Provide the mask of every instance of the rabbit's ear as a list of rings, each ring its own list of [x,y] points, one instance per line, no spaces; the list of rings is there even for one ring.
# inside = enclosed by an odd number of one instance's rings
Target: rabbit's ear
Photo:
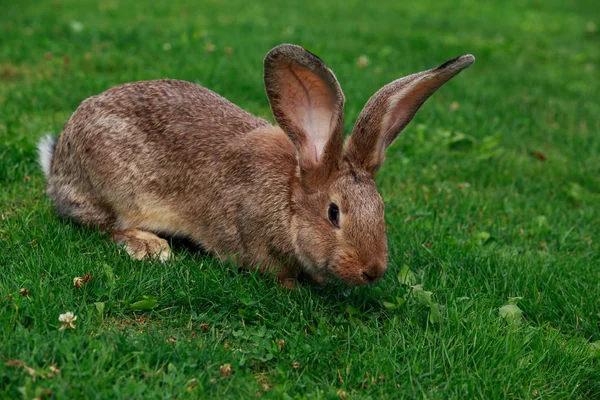
[[[344,154],[351,162],[361,166],[374,175],[381,166],[384,160],[386,150],[409,123],[423,103],[439,88],[450,79],[472,64],[476,59],[471,55],[464,55],[449,61],[434,69],[418,73],[401,78],[383,87],[369,99],[358,117],[351,135],[345,147]]]
[[[343,107],[345,99],[335,75],[318,57],[299,46],[288,44],[283,44],[272,49],[267,55],[264,61],[264,79],[266,91],[273,114],[277,122],[290,138],[297,150],[302,178],[327,178],[340,159],[343,145]]]

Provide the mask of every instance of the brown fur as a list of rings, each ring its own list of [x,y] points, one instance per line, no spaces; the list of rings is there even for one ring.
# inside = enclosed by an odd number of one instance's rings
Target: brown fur
[[[113,240],[123,243],[135,257],[170,254],[167,243],[150,232],[186,236],[221,258],[232,258],[242,266],[276,274],[283,283],[305,273],[319,283],[334,277],[353,285],[376,282],[387,269],[387,243],[384,220],[384,206],[375,186],[373,160],[383,158],[375,152],[383,134],[382,124],[391,118],[387,99],[398,92],[392,88],[377,94],[370,100],[358,121],[353,136],[343,152],[343,94],[335,77],[320,59],[298,46],[282,45],[272,50],[265,59],[265,84],[274,115],[281,127],[273,126],[241,109],[208,89],[186,82],[166,79],[120,85],[84,101],[67,122],[58,140],[50,165],[47,191],[60,213],[81,223],[113,230]],[[403,128],[432,90],[426,88],[410,92],[423,100],[408,101],[410,109],[408,121],[399,123]],[[340,207],[340,229],[328,221],[328,206],[332,201]],[[383,139],[388,146],[395,137]]]

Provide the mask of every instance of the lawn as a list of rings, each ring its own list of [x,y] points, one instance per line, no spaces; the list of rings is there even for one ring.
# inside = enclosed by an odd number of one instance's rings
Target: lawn
[[[138,2],[57,0],[40,2],[25,0],[1,7],[0,35],[0,398],[173,398],[262,396],[276,398],[600,398],[600,10],[595,1],[425,1],[345,2],[309,0],[284,4],[278,1],[190,1]],[[430,68],[461,54],[473,53],[478,61],[438,91],[390,149],[376,180],[386,205],[390,258],[389,271],[377,285],[355,289],[340,286],[285,289],[253,272],[241,272],[233,265],[223,264],[183,243],[174,243],[175,259],[168,263],[133,261],[104,234],[58,219],[44,193],[44,181],[36,159],[36,143],[45,131],[56,133],[82,100],[119,83],[166,77],[184,79],[207,86],[251,112],[272,120],[262,81],[262,58],[271,47],[283,42],[298,43],[320,56],[336,73],[346,96],[346,133],[366,101],[381,86],[401,76]],[[59,315],[71,310],[77,316],[74,329],[60,330]],[[81,288],[74,287],[73,279],[92,275]]]

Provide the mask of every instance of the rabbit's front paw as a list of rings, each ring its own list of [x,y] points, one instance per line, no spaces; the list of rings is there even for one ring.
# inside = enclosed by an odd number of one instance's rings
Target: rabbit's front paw
[[[139,230],[133,229],[131,230],[116,230],[111,233],[111,239],[116,243],[124,246],[125,250],[135,259],[140,260],[148,258],[156,258],[165,263],[171,256],[170,248],[168,242],[152,233]]]

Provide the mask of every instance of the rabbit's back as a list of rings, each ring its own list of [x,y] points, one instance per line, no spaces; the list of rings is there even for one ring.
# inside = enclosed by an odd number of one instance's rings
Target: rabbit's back
[[[211,143],[219,143],[217,136],[230,141],[232,136],[243,134],[267,124],[267,122],[247,112],[211,90],[189,82],[170,79],[142,81],[120,85],[112,88],[83,102],[66,124],[62,137],[73,135],[86,135],[92,140],[102,136],[104,126],[122,131],[123,135],[128,135],[127,128],[134,127],[145,133],[143,139],[147,142],[157,142],[167,146],[174,143],[171,135],[176,134],[178,145],[195,145],[209,133]]]
[[[221,181],[239,176],[240,165],[251,157],[243,144],[248,133],[262,127],[270,126],[267,122],[248,113],[212,91],[188,82],[167,79],[127,84],[115,87],[84,101],[67,122],[57,142],[48,183],[48,192],[59,210],[64,214],[77,220],[95,225],[120,226],[135,226],[157,231],[173,231],[172,226],[183,232],[198,229],[198,222],[189,219],[191,213],[203,208],[207,209],[216,198],[227,196],[230,185],[220,185]],[[190,198],[194,198],[193,211],[184,212]],[[199,189],[208,194],[198,199]]]

